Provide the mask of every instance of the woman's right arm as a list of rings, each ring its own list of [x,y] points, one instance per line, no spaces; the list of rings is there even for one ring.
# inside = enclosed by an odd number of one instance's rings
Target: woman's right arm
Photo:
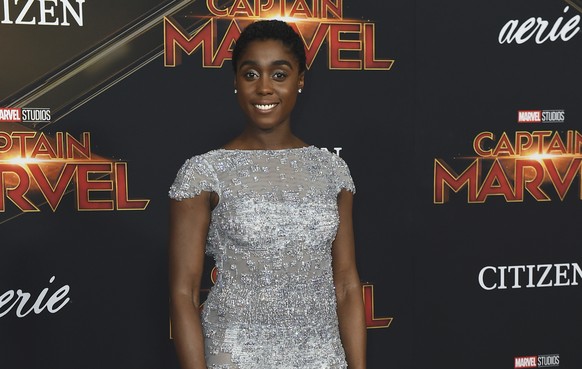
[[[210,192],[203,191],[200,195],[180,201],[170,200],[169,276],[170,302],[170,310],[172,325],[172,334],[181,369],[206,369],[204,354],[204,343],[199,311],[200,303],[199,295],[204,262],[204,253],[210,218]]]

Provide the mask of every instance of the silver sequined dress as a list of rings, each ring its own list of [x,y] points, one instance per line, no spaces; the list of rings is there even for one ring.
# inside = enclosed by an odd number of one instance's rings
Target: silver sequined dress
[[[180,170],[170,190],[170,197],[179,200],[196,196],[202,191],[213,191],[219,195],[219,203],[212,212],[206,248],[206,253],[214,257],[218,271],[218,278],[204,305],[202,321],[205,338],[205,355],[209,369],[343,369],[347,367],[339,335],[331,262],[331,246],[338,228],[337,196],[341,189],[355,190],[347,165],[339,156],[313,146],[300,148],[277,150],[214,150],[187,160]]]

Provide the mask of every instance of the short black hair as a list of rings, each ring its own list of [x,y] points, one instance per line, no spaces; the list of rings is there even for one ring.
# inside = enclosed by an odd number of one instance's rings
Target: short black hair
[[[299,73],[306,71],[306,58],[304,45],[301,37],[296,33],[292,27],[285,22],[280,20],[271,19],[267,20],[259,20],[248,25],[241,33],[235,44],[232,54],[232,65],[236,74],[237,64],[240,56],[246,49],[251,42],[259,40],[261,41],[268,40],[277,40],[282,42],[296,58],[299,65]]]

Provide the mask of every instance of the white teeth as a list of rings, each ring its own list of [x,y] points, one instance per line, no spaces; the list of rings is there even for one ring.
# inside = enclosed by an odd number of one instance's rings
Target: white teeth
[[[257,104],[253,105],[258,109],[261,110],[268,110],[273,108],[278,104]]]

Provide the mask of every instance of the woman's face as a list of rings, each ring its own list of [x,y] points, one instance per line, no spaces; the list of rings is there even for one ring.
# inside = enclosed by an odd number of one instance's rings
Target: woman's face
[[[303,88],[304,80],[304,73],[299,73],[299,65],[293,54],[278,40],[258,40],[250,43],[244,52],[239,57],[235,79],[235,87],[238,91],[237,98],[240,106],[251,124],[262,130],[271,130],[283,125],[289,125],[291,113],[295,105],[298,89]]]

